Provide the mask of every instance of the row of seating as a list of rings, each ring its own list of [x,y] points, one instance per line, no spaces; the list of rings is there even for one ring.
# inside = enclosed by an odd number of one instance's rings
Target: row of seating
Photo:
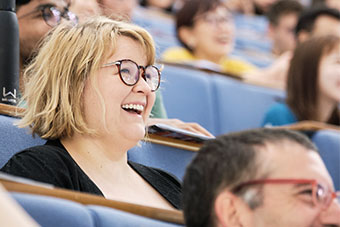
[[[128,152],[128,159],[139,163],[168,171],[180,179],[183,179],[186,167],[195,155],[195,152],[152,143],[142,142],[140,146],[137,146]],[[1,146],[0,153],[0,167],[4,165],[14,153],[28,147],[43,144],[45,141],[38,137],[34,138],[30,135],[28,133],[27,129],[20,129],[13,125],[15,118],[2,115],[0,115],[0,142]],[[326,165],[326,166],[332,177],[336,188],[340,190],[340,133],[335,131],[325,130],[320,130],[313,135],[312,140],[320,150],[320,154]]]
[[[165,222],[140,216],[115,209],[102,206],[92,205],[83,205],[79,203],[59,198],[40,195],[35,195],[23,193],[11,193],[12,196],[25,210],[40,226],[58,227],[62,226],[75,227],[83,226],[81,227],[128,227],[132,226],[149,227],[168,227],[183,226],[177,224]]]
[[[169,118],[178,118],[187,122],[197,122],[214,134],[218,135],[230,132],[260,127],[266,111],[277,101],[284,99],[285,95],[284,91],[245,83],[237,79],[215,73],[197,70],[174,65],[165,65],[162,75],[162,79],[161,88],[165,105]]]
[[[154,144],[148,143],[143,145],[140,147],[136,147],[129,151],[129,159],[140,163],[165,170],[173,174],[180,179],[183,179],[186,167],[190,162],[194,156],[195,152]],[[324,162],[334,182],[334,187],[338,190],[340,190],[340,131],[324,130],[320,130],[315,132],[311,139],[315,144],[319,150],[320,155]]]

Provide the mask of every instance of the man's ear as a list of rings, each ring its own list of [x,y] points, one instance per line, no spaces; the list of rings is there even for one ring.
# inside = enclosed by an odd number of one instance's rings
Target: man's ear
[[[227,190],[223,190],[217,197],[215,201],[214,208],[217,221],[217,226],[230,227],[243,227],[252,226],[252,215],[251,211],[248,206],[244,201],[233,194]]]
[[[178,34],[181,40],[188,46],[192,49],[194,49],[196,45],[196,40],[192,30],[192,28],[188,27],[182,27],[178,29]]]

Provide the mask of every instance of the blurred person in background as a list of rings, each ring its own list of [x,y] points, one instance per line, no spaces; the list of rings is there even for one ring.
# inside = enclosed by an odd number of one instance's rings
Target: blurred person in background
[[[320,6],[322,7],[309,8],[302,12],[300,16],[295,30],[297,39],[297,42],[301,42],[305,41],[311,37],[315,36],[319,36],[323,35],[332,34],[340,36],[340,12],[336,9]]]
[[[322,36],[332,34],[340,37],[340,13],[338,10],[326,7],[318,7],[314,8],[307,8],[300,14],[295,30],[295,37],[297,44],[301,43],[313,37]],[[246,80],[257,83],[262,83],[268,81],[272,81],[272,85],[282,89],[286,89],[286,84],[290,61],[291,61],[291,53],[287,53],[282,55],[274,62],[272,66],[267,69],[272,72],[267,73],[263,73],[263,75],[259,76],[255,73],[246,75]]]
[[[16,13],[18,20],[19,29],[20,51],[20,65],[21,73],[25,65],[29,64],[32,57],[37,49],[39,43],[47,32],[51,30],[55,26],[63,20],[71,20],[75,25],[78,21],[77,15],[68,10],[71,4],[71,0],[16,0]],[[20,76],[20,87],[22,90],[23,86],[22,76]]]
[[[123,20],[128,21],[131,19],[134,9],[138,6],[138,0],[97,0],[98,3],[102,10],[104,15],[110,18],[117,19],[117,18],[121,19],[125,19]]]
[[[276,126],[290,124],[300,121],[307,120],[317,121],[336,125],[340,126],[340,111],[339,107],[340,99],[340,36],[328,35],[326,36],[319,36],[313,37],[298,45],[291,61],[288,73],[287,90],[287,95],[286,102],[276,104],[269,109],[264,118],[263,125],[272,125]]]
[[[233,49],[235,29],[232,16],[228,9],[225,6],[222,1],[216,0],[187,0],[181,10],[176,13],[176,34],[179,41],[183,46],[170,48],[163,53],[162,58],[165,61],[183,63],[193,64],[200,68],[208,68],[239,76],[247,72],[253,71],[256,67],[240,59],[233,59],[228,56]]]
[[[299,16],[303,9],[303,5],[296,0],[280,0],[273,4],[266,15],[268,19],[269,23],[268,28],[268,34],[272,41],[272,53],[277,57],[288,51],[294,50],[296,44],[295,29]]]
[[[188,64],[193,65],[198,68],[209,69],[240,77],[247,81],[266,84],[267,85],[278,87],[282,89],[283,87],[289,56],[283,56],[277,60],[274,64],[266,68],[260,69],[240,58],[229,56],[233,49],[234,43],[235,28],[232,16],[230,12],[221,0],[187,0],[180,11],[176,14],[176,30],[177,38],[183,47],[174,47],[170,48],[163,53],[162,59],[166,62],[171,62]]]
[[[70,10],[75,13],[78,17],[80,21],[87,19],[89,17],[94,16],[98,16],[102,14],[102,10],[99,6],[97,2],[97,0],[72,0],[72,5],[70,6]]]

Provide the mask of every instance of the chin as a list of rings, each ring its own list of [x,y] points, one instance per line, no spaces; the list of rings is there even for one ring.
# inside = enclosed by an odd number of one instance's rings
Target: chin
[[[137,143],[145,137],[146,129],[145,131],[145,126],[140,126],[127,129],[124,134],[130,140],[137,144]]]

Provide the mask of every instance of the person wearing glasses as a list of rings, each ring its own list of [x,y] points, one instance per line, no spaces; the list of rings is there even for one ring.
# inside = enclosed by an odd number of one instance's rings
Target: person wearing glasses
[[[46,33],[63,20],[69,20],[76,24],[78,20],[77,16],[69,10],[71,4],[71,0],[16,0],[16,13],[18,20],[19,29],[20,51],[20,67],[21,71],[30,61],[34,53],[38,48],[39,41],[43,38]],[[22,75],[20,75],[20,86],[22,89],[23,85]]]
[[[45,145],[29,148],[13,156],[1,170],[7,173],[51,184],[57,187],[100,195],[106,198],[166,209],[180,208],[181,186],[177,179],[163,171],[138,164],[127,160],[127,151],[136,145],[146,135],[146,124],[155,99],[155,91],[159,88],[161,76],[159,69],[153,65],[155,60],[155,47],[151,35],[142,28],[132,24],[116,21],[103,17],[96,17],[75,25],[71,22],[62,23],[47,35],[39,52],[25,71],[26,82],[23,97],[28,106],[18,124],[22,127],[31,127],[32,133],[48,140]]]
[[[81,5],[81,0],[65,1],[67,0],[16,0],[18,23],[19,23],[20,49],[20,67],[22,72],[25,66],[29,64],[33,56],[39,49],[39,41],[41,41],[46,33],[63,20],[68,20],[75,24],[78,23],[78,16],[79,14],[80,20],[86,20],[87,17],[101,14],[101,8],[106,7],[109,1],[100,1],[99,6],[95,0],[87,1]],[[196,123],[188,122],[190,123],[184,122],[178,119],[168,119],[162,97],[159,90],[156,94],[156,100],[148,125],[160,123],[166,124],[175,127],[212,137],[214,136],[200,125]],[[120,0],[120,7],[112,8],[111,14],[114,12],[120,15],[122,4],[124,7],[129,1],[124,0],[124,4]],[[20,90],[23,90],[23,78],[20,74]],[[21,107],[25,107],[25,103],[22,103]],[[76,16],[73,11],[78,14]],[[71,13],[70,9],[73,10]]]
[[[244,60],[233,58],[229,56],[233,48],[235,29],[233,19],[231,14],[222,1],[218,0],[189,0],[184,2],[183,7],[176,13],[176,33],[178,41],[181,43],[182,47],[171,47],[162,54],[162,60],[170,62],[190,64],[202,68],[206,68],[239,76],[249,72],[254,71],[256,67]]]
[[[206,142],[188,168],[183,183],[183,209],[186,223],[188,227],[218,226],[269,227],[297,227],[340,226],[340,217],[339,192],[335,192],[332,180],[314,145],[308,138],[297,132],[281,129],[269,129],[263,128],[224,135]]]
[[[233,15],[222,0],[187,0],[176,15],[176,35],[181,47],[171,47],[162,54],[162,60],[166,62],[178,63],[191,65],[199,69],[208,69],[240,77],[247,82],[268,86],[281,89],[284,89],[287,70],[291,56],[290,54],[285,54],[276,59],[271,65],[261,68],[256,67],[245,59],[252,58],[252,55],[234,56],[233,52],[235,36],[235,25],[233,19]]]

